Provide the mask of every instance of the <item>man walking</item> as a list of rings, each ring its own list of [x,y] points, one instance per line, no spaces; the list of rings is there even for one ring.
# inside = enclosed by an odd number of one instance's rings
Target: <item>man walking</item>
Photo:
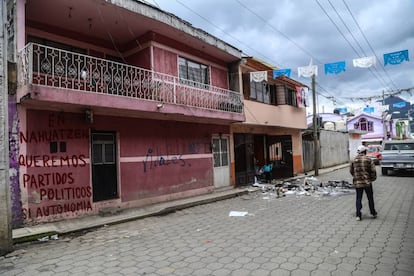
[[[362,200],[363,192],[365,191],[368,201],[369,208],[372,218],[377,218],[377,213],[374,204],[373,191],[372,182],[376,180],[376,170],[374,162],[370,158],[366,156],[367,148],[361,144],[357,149],[357,155],[351,163],[350,168],[350,172],[353,177],[353,184],[356,190],[356,220],[362,220],[361,208],[362,210]]]

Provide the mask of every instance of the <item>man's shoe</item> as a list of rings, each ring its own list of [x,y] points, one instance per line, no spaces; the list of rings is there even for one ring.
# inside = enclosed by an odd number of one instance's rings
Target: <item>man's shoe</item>
[[[377,214],[373,214],[372,217],[374,219],[378,218],[377,217]]]
[[[356,221],[360,221],[361,219],[360,215],[359,217],[358,215],[356,218]]]

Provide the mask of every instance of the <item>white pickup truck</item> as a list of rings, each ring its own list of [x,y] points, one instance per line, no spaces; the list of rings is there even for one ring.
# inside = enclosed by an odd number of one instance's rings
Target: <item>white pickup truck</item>
[[[392,140],[384,141],[383,145],[382,154],[382,159],[380,163],[382,175],[387,175],[391,171],[414,171],[414,140],[410,139],[411,140]]]

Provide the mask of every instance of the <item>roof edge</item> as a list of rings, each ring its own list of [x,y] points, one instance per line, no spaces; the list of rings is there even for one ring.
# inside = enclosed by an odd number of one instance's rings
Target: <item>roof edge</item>
[[[143,2],[139,0],[103,0],[106,2],[128,10],[135,13],[142,15],[168,25],[177,29],[187,34],[204,41],[204,42],[213,46],[241,60],[242,55],[242,51],[239,49],[216,37],[199,28],[194,27],[192,24],[182,19],[171,13],[165,11],[146,2]]]

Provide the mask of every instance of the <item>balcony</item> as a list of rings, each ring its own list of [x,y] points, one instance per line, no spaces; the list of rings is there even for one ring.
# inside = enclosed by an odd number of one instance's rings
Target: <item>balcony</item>
[[[48,102],[58,105],[83,105],[94,108],[101,108],[103,113],[107,107],[116,110],[127,109],[133,117],[132,113],[152,112],[156,114],[160,113],[160,105],[165,106],[161,112],[165,113],[178,114],[182,117],[195,117],[231,121],[244,121],[243,99],[241,93],[177,78],[177,77],[121,63],[32,43],[28,43],[19,53],[19,90],[23,90],[18,98],[40,103]]]

